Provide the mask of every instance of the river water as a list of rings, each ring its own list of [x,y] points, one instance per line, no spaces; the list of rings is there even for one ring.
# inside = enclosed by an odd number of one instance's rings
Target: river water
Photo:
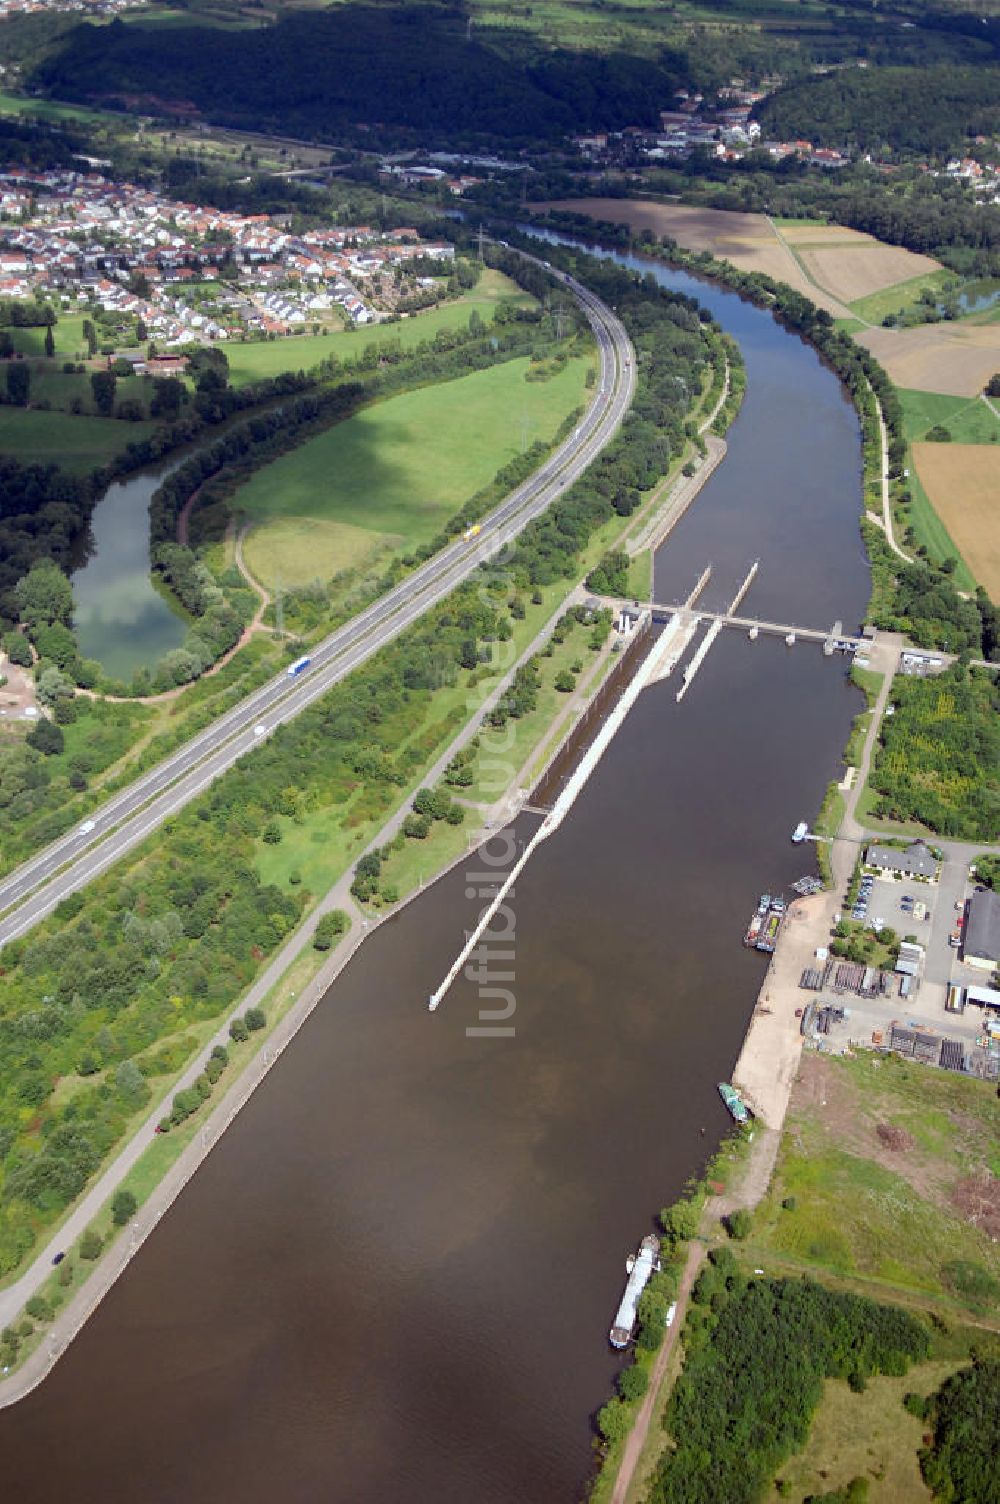
[[[805,859],[788,841],[793,824],[815,812],[859,704],[839,658],[723,632],[681,706],[670,680],[645,692],[564,824],[526,869],[515,896],[513,1037],[469,1037],[480,1007],[474,985],[459,981],[432,1017],[424,1006],[478,912],[477,877],[458,870],[389,922],[366,944],[42,1388],[0,1418],[4,1481],[12,1497],[114,1501],[392,1501],[425,1504],[556,1504],[578,1498],[590,1472],[591,1415],[607,1397],[618,1366],[606,1337],[624,1282],[624,1259],[726,1130],[715,1082],[731,1072],[763,973],[763,959],[741,949],[740,935],[758,894],[801,876]],[[857,424],[836,380],[806,345],[737,297],[658,267],[662,280],[697,295],[741,342],[748,368],[748,399],[730,435],[730,453],[656,559],[656,597],[686,593],[708,561],[713,563],[706,603],[725,606],[754,557],[762,564],[745,609],[803,625],[858,624],[869,581],[858,534],[860,454]]]

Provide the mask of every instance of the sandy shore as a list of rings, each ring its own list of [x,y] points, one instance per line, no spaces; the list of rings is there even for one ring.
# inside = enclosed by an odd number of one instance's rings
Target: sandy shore
[[[802,971],[813,963],[816,948],[827,944],[837,903],[835,890],[800,899],[790,904],[778,943],[760,991],[739,1058],[734,1069],[733,1080],[758,1118],[771,1128],[781,1129],[800,1058],[803,1042],[795,1012],[807,1000],[799,986]]]

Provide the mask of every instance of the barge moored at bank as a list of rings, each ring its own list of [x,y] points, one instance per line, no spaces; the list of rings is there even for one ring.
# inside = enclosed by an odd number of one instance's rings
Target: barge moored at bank
[[[771,954],[775,949],[780,928],[784,918],[786,907],[783,897],[762,894],[744,936],[744,946]]]
[[[643,1239],[638,1254],[627,1262],[628,1279],[623,1297],[609,1335],[610,1344],[617,1349],[624,1349],[630,1341],[636,1325],[638,1301],[648,1281],[658,1264],[659,1248],[659,1239],[652,1234]]]

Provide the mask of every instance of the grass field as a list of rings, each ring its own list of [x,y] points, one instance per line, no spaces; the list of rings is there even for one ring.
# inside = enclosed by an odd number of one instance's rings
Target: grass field
[[[911,498],[909,517],[917,544],[926,547],[931,560],[939,564],[949,558],[958,558],[958,564],[953,579],[960,589],[975,590],[975,579],[942,517],[931,502],[918,473],[912,447],[909,453],[909,477],[908,482]]]
[[[804,1449],[781,1468],[779,1476],[789,1484],[788,1497],[797,1500],[844,1486],[857,1476],[865,1477],[869,1484],[869,1504],[908,1504],[931,1499],[921,1477],[918,1456],[923,1430],[921,1422],[902,1407],[906,1393],[931,1394],[961,1363],[945,1359],[915,1365],[904,1378],[877,1377],[869,1381],[864,1394],[853,1393],[845,1381],[828,1379]]]
[[[83,336],[84,315],[76,313],[61,313],[53,330],[56,362],[61,363],[65,359],[86,358],[86,346]],[[5,332],[9,334],[16,350],[26,355],[44,357],[45,326],[31,327],[10,327]]]
[[[336,560],[338,570],[365,570],[371,568],[405,541],[402,534],[380,534],[363,527],[340,521],[308,517],[291,517],[252,529],[246,537],[243,546],[244,559],[252,574],[268,589],[311,581],[318,576],[317,560],[328,559]]]
[[[55,463],[75,474],[82,474],[110,460],[123,451],[128,443],[145,437],[154,431],[155,424],[148,422],[129,422],[48,411],[34,411],[4,406],[0,408],[0,451],[25,464]]]
[[[888,1288],[938,1297],[972,1311],[994,1307],[1000,1288],[1000,1215],[996,1177],[1000,1103],[991,1084],[864,1051],[851,1058],[805,1054],[793,1093],[774,1180],[754,1220],[753,1253],[761,1262],[770,1254],[797,1266],[840,1276],[858,1276]],[[975,1271],[985,1295],[974,1296],[955,1266]],[[791,1209],[781,1203],[793,1197]]]
[[[965,444],[917,443],[912,446],[915,469],[923,490],[951,537],[975,580],[983,585],[993,600],[1000,599],[1000,444]]]
[[[330,577],[357,562],[362,548],[356,532],[365,531],[374,549],[420,546],[505,464],[535,439],[550,440],[567,414],[584,401],[587,360],[577,359],[549,381],[526,383],[527,360],[519,359],[449,382],[436,384],[378,403],[324,433],[260,471],[236,493],[233,505],[261,526],[252,540],[252,556],[259,561],[267,550],[271,524],[282,524],[275,532],[289,573],[282,580],[287,585]],[[286,523],[305,519],[349,525],[351,532],[326,535],[331,547],[309,546],[301,530],[291,536]]]
[[[924,288],[933,288],[939,295],[944,289],[944,284],[955,280],[955,273],[933,265],[903,280],[899,280],[888,286],[855,299],[851,305],[861,319],[874,324],[880,324],[888,314],[899,314],[917,303]]]
[[[898,389],[897,394],[903,410],[904,436],[911,443],[923,439],[930,428],[937,425],[946,427],[952,436],[952,442],[962,444],[985,444],[1000,440],[1000,419],[979,397],[967,398],[917,390]]]
[[[345,358],[362,353],[368,346],[397,342],[407,349],[445,329],[453,329],[466,324],[474,308],[487,323],[491,320],[500,300],[528,306],[533,300],[513,282],[497,271],[486,268],[476,287],[458,299],[395,323],[365,328],[336,330],[326,334],[296,336],[248,344],[234,343],[226,347],[232,382],[235,386],[290,370],[308,369],[330,355]]]

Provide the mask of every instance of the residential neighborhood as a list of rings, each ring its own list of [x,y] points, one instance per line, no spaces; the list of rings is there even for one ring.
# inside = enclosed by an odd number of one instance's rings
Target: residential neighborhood
[[[160,348],[217,340],[275,337],[332,322],[360,327],[433,299],[436,282],[425,269],[454,259],[451,244],[423,242],[412,227],[384,233],[366,225],[325,227],[296,234],[272,216],[237,213],[170,199],[147,187],[110,181],[96,172],[14,170],[0,174],[0,298],[50,297],[65,308],[94,308],[126,317]]]

